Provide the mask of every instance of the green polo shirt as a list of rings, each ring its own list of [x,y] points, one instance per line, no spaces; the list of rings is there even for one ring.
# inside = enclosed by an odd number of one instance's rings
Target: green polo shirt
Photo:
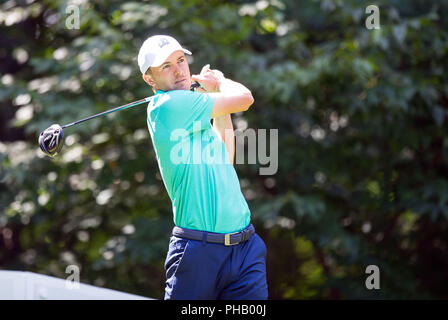
[[[175,225],[180,227],[211,232],[226,233],[243,230],[250,222],[250,210],[242,193],[236,172],[229,159],[226,147],[221,138],[212,127],[210,122],[213,105],[213,99],[207,94],[183,90],[165,91],[158,90],[148,105],[147,112],[147,123],[157,158],[159,168],[166,189],[171,199]]]

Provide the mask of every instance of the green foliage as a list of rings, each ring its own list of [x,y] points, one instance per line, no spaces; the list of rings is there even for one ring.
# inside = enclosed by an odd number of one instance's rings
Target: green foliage
[[[254,224],[267,245],[270,298],[279,299],[370,299],[447,298],[448,235],[448,145],[446,126],[448,103],[448,22],[448,5],[438,1],[379,1],[381,29],[369,31],[365,26],[367,1],[222,1],[110,1],[80,2],[80,30],[66,28],[66,1],[8,2],[0,7],[1,60],[0,108],[0,268],[31,271],[65,278],[66,265],[79,264],[82,282],[162,299],[165,279],[163,267],[172,221],[171,203],[161,179],[146,124],[146,111],[144,105],[66,129],[63,152],[55,159],[44,158],[37,145],[37,134],[53,123],[64,124],[152,94],[151,89],[142,80],[135,60],[140,45],[149,34],[165,33],[177,37],[183,45],[194,53],[189,67],[195,74],[207,63],[252,89],[256,104],[247,112],[233,116],[235,124],[244,119],[250,128],[277,128],[279,133],[279,171],[273,176],[259,176],[259,164],[235,165],[251,210]],[[369,291],[364,287],[366,266],[376,264],[381,270],[381,289]]]

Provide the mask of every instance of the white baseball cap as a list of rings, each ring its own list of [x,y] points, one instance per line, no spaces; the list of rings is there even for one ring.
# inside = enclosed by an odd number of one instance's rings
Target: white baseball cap
[[[174,51],[181,50],[185,53],[191,55],[192,53],[188,50],[184,49],[175,38],[165,35],[154,35],[145,40],[141,47],[139,51],[138,58],[138,63],[140,70],[143,74],[147,71],[149,67],[153,67],[160,66]]]

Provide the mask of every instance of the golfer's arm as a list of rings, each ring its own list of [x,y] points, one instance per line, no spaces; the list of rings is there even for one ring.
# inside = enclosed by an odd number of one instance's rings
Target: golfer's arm
[[[214,98],[213,111],[212,109],[211,118],[216,118],[225,115],[238,112],[247,111],[254,101],[251,91],[243,85],[237,82],[233,81],[229,79],[222,79],[219,84],[219,92],[208,93]]]
[[[240,83],[224,78],[219,83],[219,92],[211,93],[210,94],[214,99],[213,109],[211,116],[213,119],[213,127],[218,132],[225,144],[229,155],[230,164],[234,164],[235,146],[235,139],[231,117],[231,113],[246,111],[253,104],[254,100],[250,90]]]
[[[229,157],[230,162],[233,166],[234,161],[235,147],[235,139],[232,120],[230,113],[219,117],[213,118],[213,127],[221,137],[226,147]]]

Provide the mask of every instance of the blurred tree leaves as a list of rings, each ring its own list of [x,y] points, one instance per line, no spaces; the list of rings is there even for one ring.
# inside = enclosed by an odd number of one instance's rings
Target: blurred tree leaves
[[[193,74],[207,63],[252,89],[256,102],[249,112],[232,116],[236,128],[245,122],[249,128],[277,128],[279,133],[279,171],[273,176],[259,176],[259,164],[237,164],[236,168],[257,229],[267,244],[270,297],[275,299],[446,298],[448,205],[446,124],[448,96],[447,75],[448,5],[438,1],[379,1],[381,29],[367,31],[365,24],[367,1],[237,1],[229,3],[221,1],[72,1],[80,10],[80,30],[66,28],[68,1],[7,1],[1,5],[0,154],[0,268],[25,270],[62,277],[67,264],[79,264],[83,282],[157,298],[162,298],[165,278],[163,267],[172,221],[171,203],[162,182],[146,125],[146,110],[143,106],[97,119],[67,130],[63,152],[55,159],[44,158],[37,145],[37,134],[53,123],[64,124],[152,94],[151,90],[142,80],[135,60],[140,45],[150,34],[165,33],[177,37],[194,55],[188,59]],[[381,290],[369,291],[364,287],[366,266],[376,264],[381,270]]]

